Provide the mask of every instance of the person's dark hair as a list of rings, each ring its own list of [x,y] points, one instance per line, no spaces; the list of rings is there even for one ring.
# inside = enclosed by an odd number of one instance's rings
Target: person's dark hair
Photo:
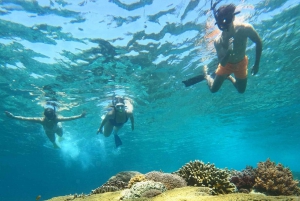
[[[232,23],[234,16],[235,15],[239,13],[240,12],[235,12],[236,6],[233,4],[228,4],[230,5],[225,5],[221,6],[216,12],[215,8],[213,8],[214,10],[214,14],[216,21],[217,26],[218,24],[219,29],[223,31],[224,30],[228,29],[228,28],[231,22]]]
[[[232,16],[233,18],[236,7],[234,4],[230,4],[228,5],[224,5],[219,8],[218,9],[216,13],[218,15],[216,16],[218,19],[223,18],[227,16]]]

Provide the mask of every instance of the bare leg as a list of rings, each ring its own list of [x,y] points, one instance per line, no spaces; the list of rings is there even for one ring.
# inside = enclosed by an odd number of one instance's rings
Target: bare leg
[[[46,131],[48,132],[45,132],[48,138],[53,144],[54,148],[61,148],[56,144],[55,139],[55,133],[53,132]]]
[[[111,134],[113,130],[113,126],[114,127],[109,121],[104,125],[104,132],[103,133],[105,137],[109,137]]]
[[[247,83],[247,78],[243,79],[236,78],[236,79],[231,76],[229,76],[228,79],[229,80],[231,81],[239,93],[244,93],[246,89]]]
[[[118,135],[118,131],[122,128],[123,125],[116,127],[115,125],[114,130],[113,132],[115,141],[116,148],[117,148],[122,145],[122,142]]]
[[[115,130],[112,132],[116,135],[117,135],[119,130],[124,126],[122,125],[117,127],[115,126],[113,130]]]
[[[216,75],[215,79],[214,79],[209,75],[207,74],[208,70],[207,66],[204,66],[203,70],[205,78],[207,81],[208,86],[211,92],[214,93],[218,91],[222,85],[224,81],[228,76],[229,75]]]
[[[58,136],[62,137],[63,133],[62,125],[61,122],[58,122],[57,124],[57,128],[56,132]]]

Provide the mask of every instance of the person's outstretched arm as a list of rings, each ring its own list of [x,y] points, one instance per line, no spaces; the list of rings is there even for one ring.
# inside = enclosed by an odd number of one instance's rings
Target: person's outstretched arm
[[[131,117],[130,115],[131,126],[133,132],[134,129],[134,119],[133,115]]]
[[[65,121],[69,121],[85,117],[86,116],[86,112],[83,112],[82,114],[74,116],[68,117],[57,117],[57,121],[60,122]]]
[[[41,117],[30,117],[16,116],[11,113],[7,111],[5,111],[6,116],[7,116],[14,119],[25,121],[37,123],[41,123],[43,118]]]
[[[107,122],[109,119],[107,114],[102,121],[98,130],[97,129],[97,134],[102,133],[103,133],[103,128],[104,126]]]
[[[251,71],[252,75],[258,74],[257,73],[259,69],[259,65],[262,52],[262,41],[255,29],[250,25],[251,26],[247,27],[247,33],[249,34],[248,36],[251,40],[252,41],[256,44],[256,55],[255,62],[253,66]]]

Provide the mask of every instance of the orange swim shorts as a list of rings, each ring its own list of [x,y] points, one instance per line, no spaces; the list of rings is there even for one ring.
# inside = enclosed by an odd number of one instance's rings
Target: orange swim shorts
[[[246,55],[245,58],[241,61],[237,63],[228,63],[224,66],[222,66],[219,64],[217,69],[215,73],[217,74],[215,75],[229,75],[233,73],[234,73],[235,78],[243,79],[247,78],[247,73],[248,73],[247,69],[248,65],[248,58]]]

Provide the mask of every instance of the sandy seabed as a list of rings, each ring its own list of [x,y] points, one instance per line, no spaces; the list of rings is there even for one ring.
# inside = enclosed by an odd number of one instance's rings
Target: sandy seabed
[[[144,198],[132,199],[129,201],[211,201],[209,200],[216,201],[276,201],[300,201],[300,197],[296,196],[267,196],[263,194],[250,194],[238,193],[223,195],[214,196],[210,196],[204,195],[199,192],[199,188],[195,187],[184,187],[182,188],[178,188],[171,190],[169,190],[155,197],[151,198]],[[82,200],[83,201],[119,201],[122,195],[121,191],[114,192],[110,192],[101,194],[96,194],[88,196],[81,198],[77,198],[73,199],[74,196],[63,196],[55,197],[45,201],[67,201],[71,200],[78,201]],[[128,201],[130,200],[125,200]]]

